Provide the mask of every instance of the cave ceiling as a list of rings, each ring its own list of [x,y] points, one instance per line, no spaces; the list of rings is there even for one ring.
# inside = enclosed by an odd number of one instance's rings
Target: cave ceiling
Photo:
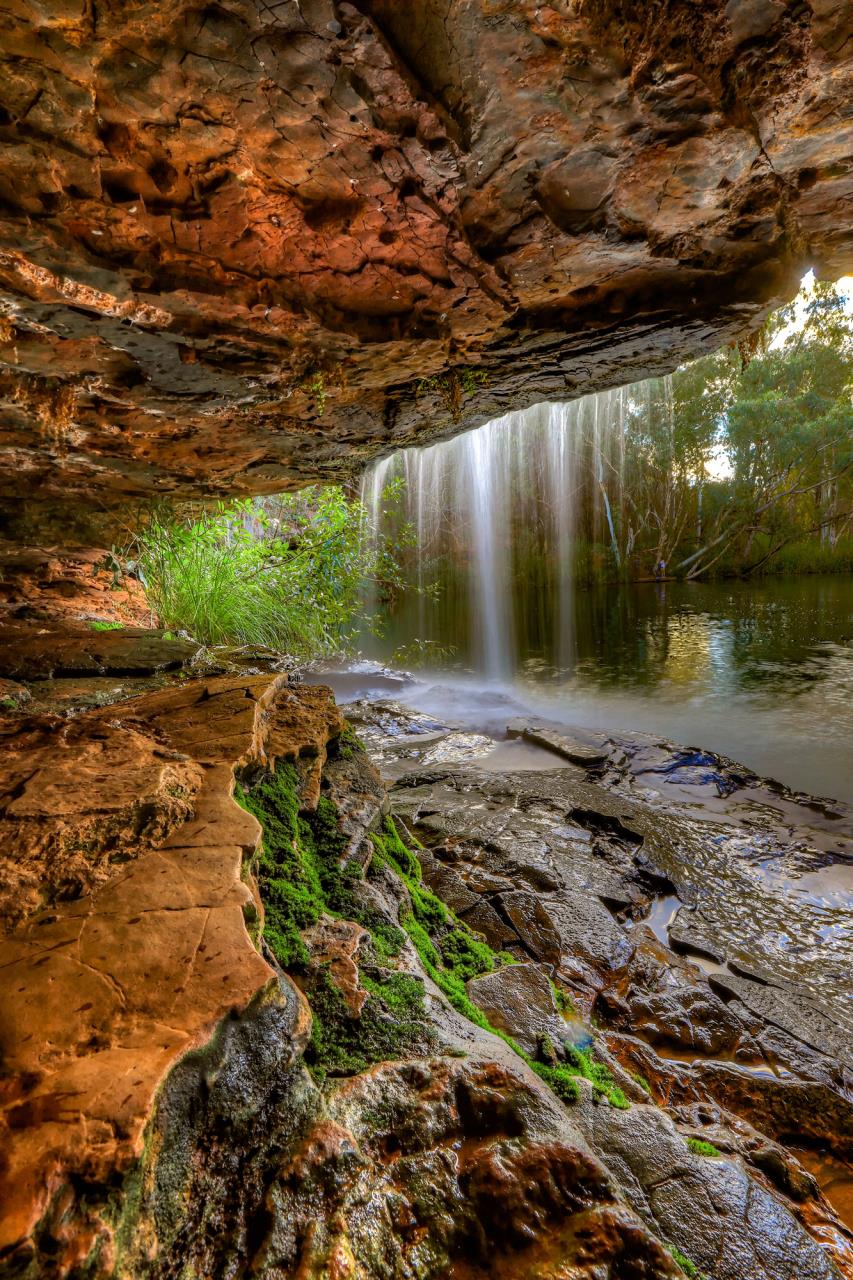
[[[182,497],[275,491],[312,480],[344,477],[397,446],[445,435],[538,400],[567,398],[656,373],[745,335],[793,292],[806,265],[833,277],[853,268],[853,12],[849,3],[730,0],[627,2],[600,0],[228,0],[206,4],[193,0],[7,0],[0,19],[0,502],[74,500],[105,507],[156,494]]]

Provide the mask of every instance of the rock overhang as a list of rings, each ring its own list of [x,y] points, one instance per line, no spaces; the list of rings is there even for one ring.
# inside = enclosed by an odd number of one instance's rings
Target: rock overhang
[[[792,293],[806,263],[837,276],[853,262],[850,18],[844,5],[757,0],[650,6],[595,0],[571,3],[367,0],[157,5],[134,3],[55,9],[24,2],[4,19],[0,183],[0,503],[94,500],[103,507],[148,495],[194,496],[272,491],[347,475],[398,446],[449,434],[537,400],[564,399],[658,372],[745,334]]]

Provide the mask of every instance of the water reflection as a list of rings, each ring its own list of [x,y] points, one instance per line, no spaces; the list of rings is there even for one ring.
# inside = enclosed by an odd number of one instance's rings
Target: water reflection
[[[576,593],[574,612],[574,664],[561,666],[550,639],[553,632],[532,583],[522,592],[516,582],[515,623],[517,654],[515,674],[504,685],[508,695],[574,724],[648,731],[725,754],[796,788],[853,801],[853,580],[842,576],[757,583],[644,584]],[[466,597],[462,594],[430,606],[403,596],[388,618],[385,637],[372,643],[373,655],[386,660],[417,637],[456,651],[439,665],[477,684],[477,657],[466,645],[472,626]]]

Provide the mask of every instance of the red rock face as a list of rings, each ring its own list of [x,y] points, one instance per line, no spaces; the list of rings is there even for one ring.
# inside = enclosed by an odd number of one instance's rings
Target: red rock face
[[[260,838],[259,823],[233,800],[234,767],[272,765],[278,758],[299,761],[303,805],[315,805],[326,745],[344,724],[328,690],[318,687],[294,692],[281,675],[197,681],[65,721],[43,716],[24,723],[4,741],[4,768],[0,777],[0,928],[0,964],[5,976],[0,988],[0,1146],[0,1270],[8,1261],[8,1250],[29,1257],[28,1237],[38,1224],[56,1240],[55,1270],[60,1275],[80,1264],[106,1228],[94,1212],[90,1222],[70,1183],[106,1184],[138,1159],[157,1090],[179,1059],[208,1042],[223,1017],[253,1005],[279,1006],[288,1037],[281,1052],[292,1057],[302,1052],[311,1027],[308,1004],[284,975],[277,979],[247,933],[247,923],[259,925],[261,909],[244,869]],[[40,896],[50,907],[19,923]]]
[[[2,18],[0,214],[0,497],[19,498],[23,479],[40,501],[91,494],[107,505],[134,494],[268,491],[357,469],[369,456],[545,398],[563,398],[659,371],[743,333],[791,291],[806,262],[837,275],[851,264],[850,7],[846,3],[743,0],[627,4],[616,0],[397,0],[170,3],[47,4],[20,0]]]

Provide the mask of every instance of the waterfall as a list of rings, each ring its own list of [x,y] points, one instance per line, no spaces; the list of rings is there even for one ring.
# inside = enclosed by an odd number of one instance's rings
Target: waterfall
[[[395,598],[391,623],[396,639],[423,645],[454,646],[460,664],[490,679],[508,679],[531,654],[560,670],[571,669],[575,656],[574,623],[575,565],[580,545],[588,556],[607,556],[617,573],[632,551],[634,532],[625,518],[626,459],[625,436],[629,422],[634,420],[641,435],[659,414],[661,384],[652,382],[584,397],[570,403],[541,404],[506,415],[443,443],[400,451],[373,464],[362,477],[361,498],[365,510],[363,532],[366,550],[376,549],[383,537],[396,544],[411,591]],[[405,482],[395,504],[385,502],[387,485],[396,479]],[[671,418],[671,381],[666,381],[663,398]],[[381,607],[375,592],[368,592],[371,613]],[[390,657],[391,644],[380,647]]]

